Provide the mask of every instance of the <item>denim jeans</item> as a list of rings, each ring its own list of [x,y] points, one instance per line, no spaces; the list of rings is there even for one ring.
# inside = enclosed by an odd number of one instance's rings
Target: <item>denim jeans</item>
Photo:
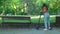
[[[44,14],[44,24],[45,28],[51,27],[50,26],[50,18],[49,20],[50,16],[48,12],[47,12],[45,13]]]

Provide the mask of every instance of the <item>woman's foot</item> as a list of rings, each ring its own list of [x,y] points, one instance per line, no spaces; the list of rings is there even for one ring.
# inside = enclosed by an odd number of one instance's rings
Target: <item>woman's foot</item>
[[[44,30],[49,30],[45,28]]]
[[[53,28],[49,27],[48,29],[51,30]]]

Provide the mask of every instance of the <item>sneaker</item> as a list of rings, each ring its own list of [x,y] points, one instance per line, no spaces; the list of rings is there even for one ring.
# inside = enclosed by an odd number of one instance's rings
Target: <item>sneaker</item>
[[[45,29],[43,30],[47,30],[49,29]]]
[[[53,28],[49,27],[48,29],[51,30]]]

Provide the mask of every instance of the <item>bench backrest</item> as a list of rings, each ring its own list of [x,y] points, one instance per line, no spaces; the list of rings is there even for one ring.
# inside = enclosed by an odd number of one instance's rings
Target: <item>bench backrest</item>
[[[4,21],[5,20],[29,20],[31,23],[31,20],[29,16],[2,16],[3,23]]]
[[[10,21],[10,19],[17,20],[29,20],[31,18],[29,17],[24,17],[12,16],[3,16],[2,18],[5,20],[9,19]]]

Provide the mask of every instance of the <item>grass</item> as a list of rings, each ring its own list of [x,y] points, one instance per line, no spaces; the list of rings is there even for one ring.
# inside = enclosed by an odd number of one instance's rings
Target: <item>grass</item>
[[[28,20],[5,20],[3,21],[7,23],[8,22],[14,22],[12,23],[16,22],[20,22],[21,24],[21,22],[26,23],[30,21]],[[31,22],[34,23],[38,23],[39,21],[39,16],[31,16]],[[56,21],[56,17],[54,16],[52,17],[51,15],[50,19],[50,23],[55,23]],[[40,23],[43,23],[44,22],[44,18],[43,17],[45,16],[42,16],[40,20]],[[2,18],[0,16],[0,23],[2,23]]]
[[[35,18],[30,20],[34,23],[38,23],[39,22],[39,18]],[[52,23],[56,22],[56,18],[55,17],[51,17],[50,20],[51,24]],[[40,23],[43,23],[44,22],[44,18],[41,18],[40,21]]]
[[[8,22],[14,22],[12,23],[17,22],[21,22],[25,23],[30,21],[28,20],[5,20],[3,21],[7,23]]]

